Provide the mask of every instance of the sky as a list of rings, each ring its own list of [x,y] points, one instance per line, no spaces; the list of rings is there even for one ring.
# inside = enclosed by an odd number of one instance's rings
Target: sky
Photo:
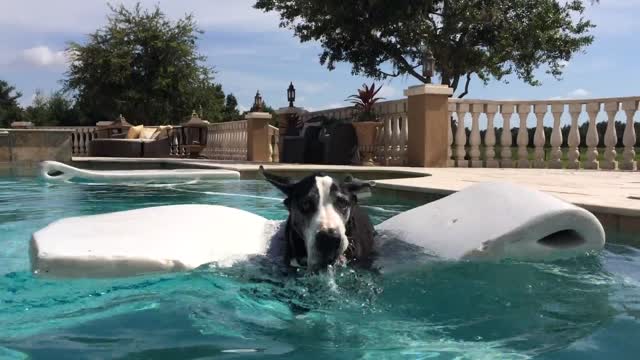
[[[320,45],[316,43],[300,43],[290,30],[278,28],[279,18],[276,13],[264,13],[252,8],[253,0],[140,0],[142,6],[150,8],[157,4],[171,19],[178,19],[188,13],[193,13],[198,24],[205,31],[199,42],[199,52],[207,57],[207,63],[217,71],[216,81],[222,84],[225,93],[233,93],[238,98],[241,110],[249,108],[258,89],[266,102],[274,108],[286,106],[286,89],[291,81],[297,89],[296,105],[312,111],[342,106],[346,106],[344,100],[365,82],[370,83],[370,79],[351,75],[349,64],[341,64],[332,72],[319,64]],[[640,33],[640,21],[634,20],[640,13],[640,0],[601,0],[599,4],[590,7],[587,16],[598,26],[593,32],[596,38],[593,44],[566,64],[565,72],[560,82],[541,72],[542,86],[532,87],[515,78],[508,78],[509,84],[495,81],[485,85],[476,78],[472,81],[468,98],[481,99],[552,99],[631,96],[640,95],[640,49],[638,37]],[[0,0],[0,79],[8,81],[24,94],[20,101],[24,107],[30,104],[37,89],[49,93],[60,88],[68,64],[64,51],[69,41],[85,42],[89,33],[106,24],[107,2],[102,0]],[[381,96],[389,100],[401,98],[404,89],[419,82],[407,77],[384,81]],[[111,1],[114,5],[122,3],[132,6],[136,1]]]

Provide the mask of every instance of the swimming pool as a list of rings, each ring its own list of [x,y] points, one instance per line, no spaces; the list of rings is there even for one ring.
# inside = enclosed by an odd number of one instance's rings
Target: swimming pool
[[[400,273],[380,275],[340,268],[335,274],[280,278],[259,261],[231,269],[203,268],[187,273],[152,275],[127,279],[57,280],[35,278],[29,273],[28,242],[31,233],[59,218],[167,204],[190,203],[220,204],[247,209],[274,220],[286,217],[279,195],[267,182],[250,180],[154,185],[47,184],[33,177],[0,176],[0,358],[67,359],[102,358],[158,359],[247,358],[338,359],[431,359],[520,359],[536,357],[547,359],[632,359],[640,352],[640,249],[610,243],[601,254],[553,263],[456,263],[433,261]],[[377,196],[364,201],[375,223],[417,205]]]

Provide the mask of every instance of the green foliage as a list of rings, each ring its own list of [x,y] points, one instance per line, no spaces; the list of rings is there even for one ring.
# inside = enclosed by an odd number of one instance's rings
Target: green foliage
[[[324,51],[320,54],[320,63],[332,71],[338,62],[351,62],[353,74],[359,74],[378,79],[410,75],[423,82],[427,79],[419,72],[425,45],[432,50],[442,82],[458,90],[462,78],[467,80],[461,96],[467,95],[470,78],[474,74],[486,83],[492,78],[499,80],[512,73],[529,84],[540,85],[533,72],[545,64],[548,73],[559,79],[562,74],[564,62],[570,60],[575,53],[592,43],[593,38],[588,32],[595,26],[583,17],[585,6],[585,0],[351,0],[257,0],[255,6],[258,10],[279,12],[282,27],[290,28],[302,42],[319,41]]]
[[[382,88],[382,85],[376,89],[375,84],[373,82],[371,86],[363,84],[361,89],[358,89],[358,93],[350,96],[345,101],[350,101],[354,106],[357,112],[357,121],[376,121],[376,115],[373,107],[378,101],[384,98],[375,97]]]
[[[22,95],[20,92],[16,91],[15,87],[10,85],[5,80],[0,80],[0,127],[10,127],[11,122],[21,120],[21,109],[17,101]]]
[[[73,58],[65,82],[65,90],[70,91],[76,96],[78,106],[91,121],[112,120],[122,113],[130,122],[144,124],[175,123],[188,117],[192,111],[202,108],[203,118],[213,121],[221,121],[225,98],[221,86],[213,82],[214,70],[202,64],[206,58],[198,53],[196,43],[200,33],[191,14],[172,22],[157,6],[152,10],[145,10],[138,4],[130,10],[123,5],[112,6],[107,25],[91,34],[85,44],[70,43],[68,50]]]
[[[240,113],[237,107],[238,103],[236,97],[231,93],[226,96],[224,110],[223,109],[222,121],[235,121],[240,119],[241,117]]]
[[[24,120],[32,122],[37,126],[72,126],[83,125],[80,114],[73,101],[63,91],[57,91],[47,97],[41,90],[37,90],[35,97],[31,105],[24,110]]]

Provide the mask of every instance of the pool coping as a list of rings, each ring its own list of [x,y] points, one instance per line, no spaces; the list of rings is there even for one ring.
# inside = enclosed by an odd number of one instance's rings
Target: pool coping
[[[135,164],[187,167],[226,169],[240,172],[242,178],[256,178],[259,166],[262,165],[275,172],[290,174],[324,171],[330,173],[351,173],[356,176],[367,174],[375,175],[376,188],[394,196],[413,198],[417,195],[428,197],[449,195],[476,183],[485,182],[510,182],[542,191],[593,212],[600,220],[607,230],[629,233],[640,233],[640,177],[638,172],[624,171],[532,169],[442,168],[385,167],[377,166],[369,167],[359,166],[262,163],[198,159],[136,158],[104,158],[74,157],[73,164],[80,166],[130,165]]]

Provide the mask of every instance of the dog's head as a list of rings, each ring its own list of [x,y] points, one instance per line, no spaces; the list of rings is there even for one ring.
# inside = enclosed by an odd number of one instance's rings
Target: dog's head
[[[335,263],[340,260],[349,246],[346,227],[352,212],[352,208],[357,204],[357,194],[373,186],[373,182],[360,181],[349,176],[342,181],[337,181],[330,177],[322,174],[314,174],[306,177],[296,182],[289,178],[269,173],[261,166],[260,170],[267,180],[286,195],[284,202],[289,211],[289,225],[304,242],[304,251],[308,268],[316,270]]]

